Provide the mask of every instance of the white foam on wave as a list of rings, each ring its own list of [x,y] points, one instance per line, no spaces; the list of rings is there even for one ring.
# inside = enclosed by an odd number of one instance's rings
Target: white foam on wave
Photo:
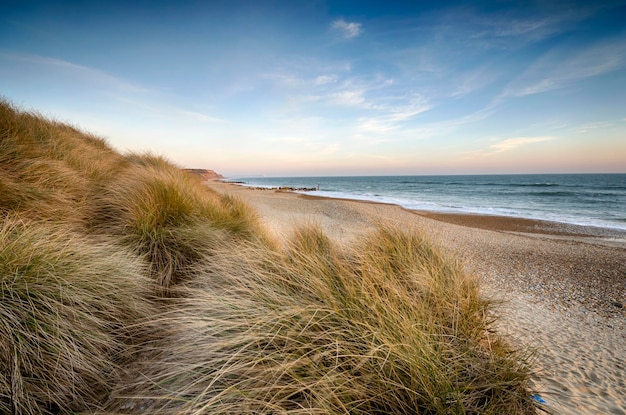
[[[601,228],[626,231],[626,225],[621,225],[616,223],[590,218],[581,218],[568,215],[556,214],[548,212],[528,210],[524,212],[512,209],[471,206],[441,205],[437,203],[404,198],[332,191],[304,191],[296,193],[308,194],[315,196],[356,200],[397,205],[410,210],[419,210],[436,212],[441,213],[451,213],[472,214],[500,216],[547,221],[579,226]]]

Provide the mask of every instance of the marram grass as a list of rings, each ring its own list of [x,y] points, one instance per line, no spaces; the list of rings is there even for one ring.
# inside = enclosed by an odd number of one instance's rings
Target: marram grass
[[[154,278],[166,289],[173,284],[188,279],[189,269],[196,262],[210,254],[215,245],[226,237],[246,239],[264,238],[254,212],[240,201],[232,197],[218,194],[202,184],[197,177],[183,171],[161,158],[149,155],[143,156],[133,154],[130,159],[130,165],[94,198],[95,212],[93,216],[94,228],[102,232],[115,235],[133,251],[147,258]]]
[[[136,340],[132,325],[150,316],[151,310],[147,301],[151,291],[142,263],[138,258],[109,243],[95,242],[57,227],[42,223],[29,223],[14,217],[7,217],[0,227],[0,413],[30,414],[68,412],[89,408],[96,409],[110,389],[120,380],[118,366],[128,356],[129,346]]]
[[[38,219],[61,222],[66,225],[71,223],[77,227],[82,226],[85,218],[87,202],[95,186],[108,180],[115,175],[123,161],[122,156],[106,145],[104,141],[67,125],[49,120],[35,113],[21,112],[6,101],[0,100],[0,191],[3,195],[0,199],[0,213],[20,212],[22,216]]]
[[[510,349],[492,330],[486,316],[490,305],[479,298],[476,283],[420,236],[385,227],[361,241],[359,248],[343,250],[336,247],[317,229],[300,229],[283,252],[269,252],[250,247],[241,251],[239,260],[213,261],[204,286],[175,301],[173,310],[158,324],[169,327],[169,333],[146,360],[136,362],[137,381],[126,383],[112,395],[111,408],[128,406],[128,397],[143,396],[151,414],[239,414],[243,413],[324,414],[526,414],[535,412],[529,398],[529,369],[521,355]]]
[[[143,413],[166,414],[533,414],[528,357],[512,348],[494,331],[490,304],[479,295],[477,282],[418,233],[381,226],[349,247],[337,246],[315,227],[299,228],[282,247],[270,240],[252,209],[236,198],[217,193],[160,156],[133,153],[121,156],[101,139],[67,125],[18,109],[2,100],[0,114],[0,414]]]

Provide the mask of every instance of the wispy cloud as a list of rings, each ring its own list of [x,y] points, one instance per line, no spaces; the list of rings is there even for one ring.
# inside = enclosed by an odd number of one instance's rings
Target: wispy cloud
[[[605,42],[587,47],[581,51],[575,48],[576,52],[569,50],[554,50],[546,54],[506,87],[502,96],[522,96],[540,93],[565,87],[577,81],[600,75],[626,67],[626,40],[620,39],[610,42]]]
[[[49,57],[25,54],[14,54],[0,53],[0,59],[29,64],[38,66],[42,68],[57,69],[65,72],[71,76],[79,76],[88,81],[103,85],[109,88],[114,88],[122,91],[134,93],[141,93],[152,92],[150,89],[127,80],[110,74],[98,69],[73,63],[65,60]]]
[[[626,121],[626,117],[622,119],[607,121],[600,121],[583,124],[579,126],[575,131],[582,134],[586,133],[590,131],[601,129],[608,128]]]
[[[342,73],[325,73],[304,77],[292,70],[270,75],[266,75],[266,79],[271,79],[277,87],[289,90],[288,106],[291,114],[289,118],[298,117],[302,114],[314,114],[332,120],[339,116],[343,118],[342,125],[346,126],[346,136],[363,137],[373,140],[379,140],[392,131],[400,133],[410,124],[412,119],[431,109],[433,105],[426,96],[412,91],[407,92],[407,85],[397,83],[394,79],[379,73],[368,76],[363,74],[351,76],[350,72]],[[338,126],[333,126],[333,131]]]
[[[398,132],[398,136],[408,140],[413,140],[418,139],[422,140],[445,136],[457,131],[462,127],[483,121],[491,117],[496,111],[495,106],[489,104],[483,108],[460,117],[447,119],[441,121],[422,123],[416,126],[405,128]]]
[[[359,118],[358,123],[357,131],[360,133],[386,134],[397,129],[398,125],[387,120],[379,118]]]
[[[391,110],[388,116],[385,117],[388,121],[393,122],[397,122],[406,121],[414,117],[431,109],[432,107],[429,103],[425,102],[421,103],[410,103],[409,105],[405,106],[396,107]]]
[[[358,134],[368,134],[383,135],[388,134],[393,131],[395,135],[402,136],[402,130],[406,123],[418,115],[430,110],[432,106],[425,98],[414,93],[410,98],[394,98],[394,103],[381,103],[376,108],[377,110],[375,115],[367,117],[361,117],[358,119],[357,130]]]
[[[23,55],[0,53],[0,60],[6,60],[34,66],[39,72],[46,73],[54,71],[67,82],[68,78],[76,89],[84,88],[92,91],[97,90],[99,95],[107,97],[117,103],[123,105],[129,110],[138,110],[142,113],[157,116],[162,119],[175,119],[205,123],[222,123],[226,121],[199,111],[180,107],[167,103],[167,99],[159,91],[110,74],[99,69],[56,58],[33,55]]]
[[[225,123],[226,121],[222,119],[205,114],[200,112],[194,111],[185,110],[174,108],[172,108],[174,114],[179,114],[182,116],[187,117],[196,121],[202,122],[213,123]]]
[[[350,76],[346,74],[341,75],[330,73],[326,73],[305,77],[293,72],[282,72],[263,75],[265,79],[271,80],[275,87],[285,90],[291,102],[304,104],[309,103],[320,103],[327,106],[339,106],[352,107],[371,110],[381,109],[380,100],[388,100],[387,95],[391,95],[395,99],[399,99],[392,94],[387,94],[381,98],[381,94],[386,94],[386,89],[394,86],[394,80],[377,75],[369,76]]]
[[[339,32],[342,36],[342,37],[346,39],[350,39],[354,38],[358,36],[362,33],[362,27],[361,23],[353,22],[348,22],[343,19],[339,19],[332,22],[331,27],[334,31]]]
[[[482,16],[474,21],[480,28],[470,37],[474,39],[490,39],[496,44],[504,46],[503,40],[508,40],[515,39],[517,43],[533,42],[542,40],[565,30],[569,21],[579,19],[565,13],[563,13],[557,16],[541,17],[524,17],[490,16],[486,18]]]
[[[449,95],[454,98],[459,98],[481,89],[493,82],[496,78],[496,74],[486,67],[481,67],[481,68],[463,73],[459,75],[454,83],[452,92]]]
[[[142,113],[158,117],[161,119],[189,121],[204,123],[226,123],[226,120],[211,116],[202,112],[190,110],[170,105],[159,100],[150,101],[117,94],[108,94],[108,96],[130,108],[138,110]]]
[[[333,84],[331,83],[336,83],[338,78],[336,75],[319,75],[321,76],[317,76],[314,80],[314,85],[318,86],[322,85]]]
[[[490,145],[487,150],[479,151],[476,155],[489,156],[494,155],[499,153],[508,152],[519,148],[525,146],[532,144],[556,139],[556,137],[548,136],[534,136],[532,137],[513,137],[500,140]]]
[[[549,136],[524,136],[520,137],[513,137],[502,139],[493,139],[491,144],[487,148],[473,150],[463,153],[465,159],[474,159],[494,156],[501,153],[510,152],[519,148],[538,143],[557,139],[557,137]]]
[[[576,7],[565,8],[556,3],[548,2],[539,2],[531,6],[527,4],[520,7],[513,7],[488,13],[478,13],[470,8],[450,10],[445,21],[449,23],[448,29],[457,31],[456,35],[466,38],[469,45],[510,50],[520,48],[576,29],[576,24],[589,18],[602,9],[603,5],[591,4],[580,4]]]
[[[332,73],[312,74],[308,76],[300,74],[297,68],[290,71],[276,71],[278,72],[264,74],[259,77],[263,80],[268,80],[278,87],[288,89],[299,89],[306,90],[307,88],[328,87],[338,83],[339,79],[340,79],[338,75]]]
[[[364,95],[364,90],[345,90],[330,94],[328,101],[329,103],[334,105],[353,106],[363,106],[366,102]]]
[[[517,50],[560,33],[566,30],[566,24],[559,18],[549,15],[544,16],[538,13],[530,15],[526,15],[510,10],[487,13],[476,11],[472,6],[449,7],[433,14],[428,22],[424,22],[426,26],[431,26],[430,41],[439,46],[452,47],[461,47],[464,53],[474,53],[481,54],[486,51]]]

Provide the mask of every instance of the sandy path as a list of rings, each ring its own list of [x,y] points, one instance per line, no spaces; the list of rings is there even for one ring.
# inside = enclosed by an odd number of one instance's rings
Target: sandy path
[[[534,366],[537,372],[537,385],[549,408],[557,413],[570,414],[626,414],[626,233],[601,231],[597,229],[565,226],[553,223],[468,215],[440,215],[423,212],[411,212],[396,206],[332,199],[326,199],[270,190],[255,190],[212,181],[209,185],[219,191],[235,194],[256,208],[263,223],[278,237],[289,233],[295,223],[317,223],[330,237],[347,244],[360,233],[371,229],[377,221],[387,221],[405,228],[413,227],[422,230],[445,249],[458,256],[468,270],[480,276],[485,294],[504,303],[497,309],[502,316],[498,327],[517,344],[535,349]]]

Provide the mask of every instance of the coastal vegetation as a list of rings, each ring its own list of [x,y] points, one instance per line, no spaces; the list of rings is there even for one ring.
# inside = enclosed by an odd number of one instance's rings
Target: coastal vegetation
[[[495,330],[491,304],[480,296],[477,280],[418,232],[382,225],[350,246],[338,245],[315,226],[296,227],[281,240],[272,240],[253,211],[240,200],[208,189],[196,175],[183,171],[159,155],[115,152],[104,140],[76,128],[0,102],[0,376],[0,414],[116,413],[201,414],[281,413],[286,414],[534,414],[528,354],[511,348]]]

